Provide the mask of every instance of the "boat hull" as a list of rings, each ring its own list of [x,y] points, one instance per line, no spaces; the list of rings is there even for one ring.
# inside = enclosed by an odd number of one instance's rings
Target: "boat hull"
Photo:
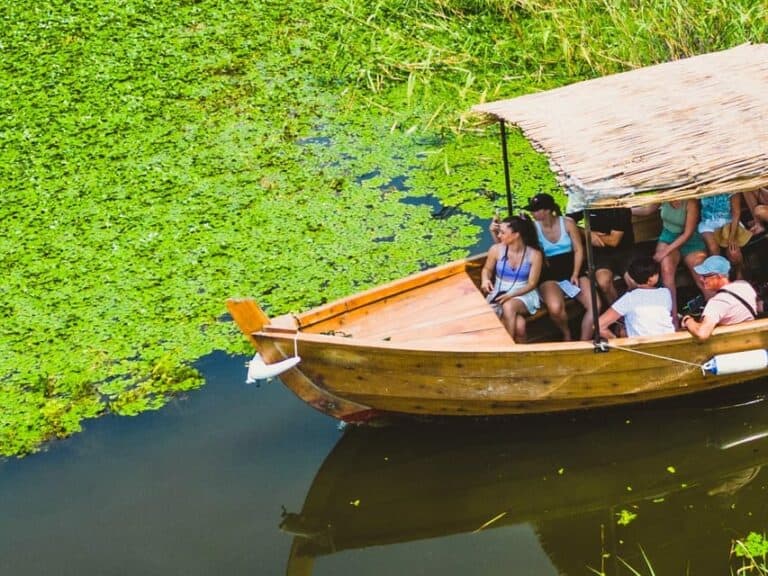
[[[358,406],[347,413],[333,415],[342,419],[354,419],[354,414],[367,410],[403,414],[477,416],[564,411],[646,401],[712,389],[758,378],[768,373],[765,369],[722,376],[705,375],[700,367],[714,355],[768,347],[768,321],[761,320],[746,326],[725,328],[705,343],[699,343],[686,334],[677,334],[666,339],[620,339],[615,342],[622,348],[597,353],[591,343],[564,343],[516,345],[504,350],[425,350],[341,341],[321,336],[298,334],[297,343],[302,360],[299,366],[280,377],[303,399],[307,393],[293,384],[295,380],[304,379],[312,383],[320,396],[327,393],[326,403],[333,411],[341,398]],[[281,357],[289,356],[294,346],[292,337],[261,333],[254,335],[260,347],[273,349]],[[325,412],[330,411],[315,399],[309,403]]]
[[[713,389],[763,377],[768,370],[756,370],[721,376],[705,375],[701,366],[715,355],[768,348],[768,318],[733,326],[719,327],[707,341],[701,343],[686,332],[647,338],[620,338],[608,341],[606,351],[598,351],[592,342],[558,342],[514,343],[478,289],[482,255],[415,274],[297,315],[269,318],[251,298],[227,301],[233,318],[268,365],[299,355],[301,363],[280,375],[281,380],[303,400],[322,412],[344,421],[366,421],[385,414],[444,416],[479,416],[566,411],[648,401]],[[546,315],[529,321],[529,334],[534,340],[546,332]]]

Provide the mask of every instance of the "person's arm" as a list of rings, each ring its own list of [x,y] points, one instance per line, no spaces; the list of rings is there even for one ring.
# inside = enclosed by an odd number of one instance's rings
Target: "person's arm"
[[[624,232],[620,230],[615,230],[611,229],[610,233],[597,233],[600,237],[601,242],[603,247],[617,247],[623,238]]]
[[[698,339],[702,341],[708,339],[717,325],[716,321],[708,319],[705,315],[700,323],[692,317],[687,315],[681,319],[681,326]]]
[[[614,248],[619,246],[623,238],[625,233],[632,225],[631,213],[625,211],[621,209],[614,212],[614,216],[618,216],[613,223],[615,225],[619,224],[617,228],[611,228],[610,232],[598,232],[592,231],[592,245],[598,247],[605,247]]]
[[[622,317],[613,307],[609,307],[603,314],[601,314],[598,321],[599,325],[600,336],[604,338],[615,338],[615,336],[609,329],[611,325],[612,325]]]
[[[658,251],[654,257],[658,263],[669,254],[678,249],[689,240],[696,230],[699,222],[700,214],[700,207],[698,201],[692,200],[687,200],[686,211],[686,219],[684,228],[680,235],[662,251]]]
[[[753,220],[753,224],[749,230],[754,234],[759,234],[765,231],[765,229],[756,213],[756,209],[759,203],[759,191],[742,192],[745,202]]]
[[[489,232],[491,236],[494,243],[500,242],[499,234],[501,226],[501,220],[499,214],[495,213],[489,225]]]
[[[481,272],[481,289],[485,294],[490,293],[493,289],[493,281],[492,279],[495,274],[495,268],[498,257],[497,250],[497,246],[492,246],[488,253],[485,263]]]
[[[537,287],[543,263],[543,257],[541,252],[532,248],[528,248],[531,252],[530,263],[531,261],[531,269],[526,284],[517,289],[500,296],[496,301],[498,303],[502,303],[510,299],[527,293],[533,290]]]
[[[570,280],[573,284],[578,285],[578,280],[584,261],[584,254],[585,250],[582,241],[582,237],[574,221],[570,218],[565,218],[566,230],[571,240],[574,254],[574,266]]]
[[[731,258],[732,259],[740,260],[741,250],[737,240],[741,209],[741,194],[732,194],[730,197],[731,221],[729,231],[728,251]]]

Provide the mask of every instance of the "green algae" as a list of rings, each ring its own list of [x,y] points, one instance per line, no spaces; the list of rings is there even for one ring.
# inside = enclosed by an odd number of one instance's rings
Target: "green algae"
[[[0,298],[4,319],[0,332],[0,456],[34,452],[46,440],[80,431],[84,419],[108,412],[130,415],[162,406],[170,398],[203,384],[192,363],[215,349],[242,354],[248,348],[225,314],[223,302],[229,296],[254,295],[271,314],[306,308],[465,254],[483,232],[471,223],[476,216],[487,217],[505,193],[495,130],[466,112],[476,102],[550,87],[596,73],[595,67],[578,58],[562,59],[564,42],[542,41],[541,28],[553,20],[524,3],[448,2],[212,2],[46,0],[34,3],[7,3],[0,7],[3,31],[0,35],[0,172],[4,186],[0,209],[5,232],[0,239]],[[545,161],[514,131],[510,139],[513,187],[519,199],[556,187]],[[411,196],[429,196],[456,210],[436,217],[429,205],[403,202]]]

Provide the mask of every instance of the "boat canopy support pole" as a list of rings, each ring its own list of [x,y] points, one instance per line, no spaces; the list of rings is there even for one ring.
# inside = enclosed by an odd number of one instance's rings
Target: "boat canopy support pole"
[[[609,349],[602,344],[599,327],[599,308],[597,294],[597,289],[596,274],[593,251],[591,241],[591,228],[589,210],[585,206],[583,210],[584,220],[585,242],[587,257],[587,263],[590,286],[590,296],[593,313],[594,335],[593,340],[595,352],[607,352]]]
[[[508,216],[512,216],[513,206],[512,195],[510,179],[509,162],[507,144],[506,125],[504,119],[500,119],[500,130],[505,181],[506,196]]]

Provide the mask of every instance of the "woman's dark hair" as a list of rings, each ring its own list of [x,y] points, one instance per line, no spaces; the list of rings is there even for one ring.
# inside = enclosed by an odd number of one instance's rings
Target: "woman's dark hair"
[[[534,225],[530,218],[526,215],[513,215],[504,219],[502,223],[508,224],[512,231],[520,233],[522,239],[525,245],[535,249],[541,251],[538,236]]]
[[[641,256],[631,261],[627,269],[627,272],[632,279],[638,284],[646,284],[653,275],[660,273],[660,268],[659,263],[649,256]]]

